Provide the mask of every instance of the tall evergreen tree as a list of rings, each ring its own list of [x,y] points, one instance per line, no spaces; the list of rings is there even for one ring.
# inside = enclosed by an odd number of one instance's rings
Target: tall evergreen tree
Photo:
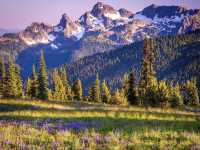
[[[11,55],[8,60],[8,67],[6,72],[5,85],[5,97],[10,98],[16,98],[17,92],[17,87],[15,68],[13,61],[11,57]]]
[[[123,75],[122,82],[122,88],[124,89],[126,97],[127,95],[128,97],[128,93],[129,81],[129,75],[130,74],[126,73]]]
[[[63,84],[65,88],[66,98],[64,99],[68,100],[71,100],[72,98],[72,92],[71,87],[69,83],[67,73],[65,68],[63,67],[62,67],[58,70],[59,72],[59,74]]]
[[[112,104],[121,105],[126,105],[127,103],[126,97],[124,91],[124,89],[120,90],[117,89],[117,90],[113,92],[111,98],[111,102]]]
[[[176,108],[174,107],[178,107],[182,105],[183,105],[183,99],[180,91],[180,87],[178,83],[173,87],[171,85],[170,90],[170,101],[169,99],[171,107]]]
[[[64,101],[66,97],[65,86],[64,86],[60,76],[59,75],[57,70],[55,69],[53,73],[53,99],[56,100],[60,101]]]
[[[92,87],[90,85],[87,90],[87,101],[92,101],[92,97],[93,99],[92,94]]]
[[[169,88],[166,83],[166,82],[162,80],[162,82],[161,80],[158,84],[157,92],[157,96],[155,98],[154,97],[152,102],[151,100],[152,104],[150,105],[155,106],[159,106],[164,107],[168,106],[169,102],[170,92]]]
[[[135,77],[133,72],[132,70],[129,74],[128,85],[128,93],[127,97],[128,101],[131,105],[134,105],[138,104],[137,97],[136,88],[135,81]]]
[[[0,57],[0,97],[3,97],[4,96],[5,82],[5,75],[6,75],[4,63],[2,57]]]
[[[153,48],[153,40],[149,39],[145,39],[143,43],[143,55],[141,71],[139,84],[138,93],[142,104],[147,105],[151,104],[155,101],[154,97],[155,98],[157,87],[157,80],[155,74],[155,72],[153,68],[154,59]]]
[[[37,83],[38,81],[38,93],[37,97],[40,99],[48,99],[48,76],[46,71],[46,67],[44,58],[43,51],[41,51],[40,54],[40,60],[39,69]]]
[[[196,83],[197,85],[196,80],[197,79],[193,79],[190,81],[191,80],[186,81],[186,82],[183,87],[184,93],[184,98],[183,96],[184,100],[184,104],[186,105],[190,105],[192,106],[197,105],[199,104],[199,100],[198,89]]]
[[[96,102],[100,102],[101,101],[100,88],[100,83],[98,75],[97,75],[92,87],[92,100]]]
[[[79,79],[75,81],[73,85],[73,89],[74,99],[75,100],[81,101],[82,99],[83,93],[82,88],[82,84],[80,79]]]
[[[110,91],[107,84],[105,80],[103,80],[101,88],[101,94],[102,102],[107,103],[111,102],[110,101],[111,96]]]
[[[25,94],[26,98],[31,98],[31,85],[32,83],[30,78],[29,77],[26,81],[25,86]]]
[[[22,98],[23,96],[23,87],[21,78],[20,74],[20,70],[19,66],[16,66],[15,69],[16,84],[16,97],[18,98]]]
[[[30,97],[32,98],[36,98],[37,96],[37,87],[38,89],[37,84],[37,77],[35,69],[35,67],[33,64],[32,69],[32,73],[30,79],[31,84],[30,87]]]

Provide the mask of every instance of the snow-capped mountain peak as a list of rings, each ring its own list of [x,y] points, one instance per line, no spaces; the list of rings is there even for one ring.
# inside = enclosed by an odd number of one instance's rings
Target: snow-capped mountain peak
[[[70,58],[75,60],[85,56],[91,55],[96,53],[105,51],[106,46],[106,50],[110,50],[114,47],[115,48],[123,45],[142,40],[146,37],[154,37],[180,34],[200,29],[200,10],[187,9],[183,7],[177,6],[163,6],[151,5],[138,12],[134,14],[130,11],[123,8],[118,10],[113,7],[109,5],[98,2],[93,8],[82,15],[79,19],[75,21],[70,18],[67,14],[63,14],[57,25],[53,26],[49,26],[42,23],[34,23],[28,27],[23,31],[15,35],[14,40],[19,41],[23,48],[25,47],[29,47],[40,44],[47,50],[56,50],[56,52],[66,52],[66,46],[69,54],[70,52]],[[0,42],[12,41],[13,37],[0,37]]]

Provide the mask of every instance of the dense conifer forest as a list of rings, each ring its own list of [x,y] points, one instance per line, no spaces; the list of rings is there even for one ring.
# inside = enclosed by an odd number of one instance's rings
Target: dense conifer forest
[[[39,67],[37,71],[35,70],[35,66],[32,67],[32,74],[26,81],[24,85],[20,76],[20,69],[18,65],[15,65],[11,57],[9,57],[8,66],[4,65],[3,58],[0,62],[0,68],[1,88],[1,98],[21,98],[60,101],[86,101],[122,105],[134,105],[160,107],[178,107],[184,105],[189,105],[194,106],[199,104],[199,100],[197,82],[199,79],[197,67],[199,54],[195,51],[198,47],[199,33],[193,33],[186,35],[182,35],[175,37],[168,37],[157,39],[146,39],[141,43],[131,45],[116,51],[114,55],[111,54],[114,52],[96,55],[94,63],[88,58],[81,60],[79,64],[74,64],[81,68],[81,65],[89,64],[88,69],[84,66],[86,75],[80,70],[79,75],[69,74],[70,70],[66,70],[66,65],[52,70],[48,73],[45,63],[45,59],[41,50],[40,55]],[[114,88],[110,86],[108,81],[104,80],[102,81],[99,75],[107,74],[101,71],[106,71],[112,73],[109,77],[111,78],[112,74],[118,74],[119,71],[124,72],[129,69],[129,71],[122,76],[118,75],[121,79],[121,85],[119,85]],[[192,71],[196,71],[190,76],[185,76],[184,80],[180,83],[176,76],[170,76],[174,74],[173,69],[169,69],[176,66],[175,70],[182,71],[187,68],[189,72],[183,72],[187,75]],[[91,84],[86,87],[81,83],[85,80],[81,78],[90,76],[96,72],[96,77]],[[165,76],[173,78],[166,80],[162,80]],[[188,51],[188,45],[194,45]],[[139,50],[132,51],[128,51],[130,48]],[[141,49],[141,53],[136,53]],[[132,65],[133,61],[137,62]],[[176,75],[180,75],[178,71]],[[70,81],[70,77],[74,79]],[[129,55],[130,52],[134,53]]]

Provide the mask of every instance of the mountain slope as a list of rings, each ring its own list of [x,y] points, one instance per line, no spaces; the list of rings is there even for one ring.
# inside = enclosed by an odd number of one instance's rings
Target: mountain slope
[[[155,71],[156,69],[158,79],[172,79],[172,81],[183,81],[189,79],[193,77],[197,77],[199,86],[200,69],[199,65],[200,61],[200,32],[196,33],[192,33],[183,35],[158,38],[154,39],[156,44],[155,49]],[[141,53],[142,49],[142,42],[138,42],[113,51],[98,54],[81,59],[71,64],[67,65],[68,73],[72,81],[74,77],[82,79],[84,86],[92,83],[93,81],[97,73],[98,73],[101,79],[106,79],[109,83],[111,87],[115,87],[120,85],[122,75],[127,72],[133,67],[136,71],[137,80],[139,76],[140,66],[142,55]]]

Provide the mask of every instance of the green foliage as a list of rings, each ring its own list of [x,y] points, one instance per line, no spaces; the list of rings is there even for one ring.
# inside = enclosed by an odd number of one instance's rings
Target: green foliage
[[[144,93],[142,97],[142,95],[139,96],[143,99],[140,100],[142,100],[142,104],[145,106],[154,106],[152,107],[158,106],[160,102],[159,101],[157,96],[158,94],[158,87],[157,83],[153,84],[152,84],[146,88],[142,89]]]
[[[103,80],[101,87],[101,94],[102,102],[106,103],[110,103],[111,96],[109,88],[105,80]]]
[[[72,98],[72,92],[71,87],[69,83],[68,78],[66,71],[64,67],[62,67],[58,69],[58,72],[62,81],[63,86],[64,84],[65,90],[65,99],[67,100],[71,100]]]
[[[2,57],[0,57],[0,97],[3,97],[4,96],[5,84],[5,75],[6,75],[4,63]]]
[[[81,101],[83,97],[82,84],[80,79],[78,79],[74,82],[73,87],[73,92],[74,98],[73,96],[74,100],[76,100]]]
[[[66,93],[65,86],[62,81],[61,77],[59,75],[58,71],[55,69],[53,73],[53,92],[52,90],[53,94],[53,99],[55,100],[62,101],[67,100],[64,98],[67,98]]]
[[[19,66],[16,66],[15,69],[16,85],[16,93],[15,97],[18,98],[22,98],[23,96],[23,87],[21,78],[20,74],[20,70]]]
[[[122,89],[123,90],[118,90],[118,89],[112,93],[111,99],[111,103],[117,105],[127,105],[127,100],[125,95],[125,91]]]
[[[122,87],[124,90],[127,97],[128,95],[129,81],[129,74],[127,73],[125,73],[122,78]]]
[[[155,75],[155,72],[153,67],[154,59],[155,59],[154,56],[153,41],[150,39],[145,39],[143,43],[143,56],[141,69],[139,85],[138,91],[140,100],[141,102],[138,103],[148,106],[146,105],[156,106],[157,104],[157,90],[158,86],[157,79]]]
[[[98,75],[97,75],[95,80],[92,86],[92,90],[91,93],[92,91],[91,95],[92,97],[91,96],[92,100],[92,101],[97,102],[101,102],[101,98],[100,87],[100,83]]]
[[[92,87],[89,86],[87,90],[87,101],[92,101]]]
[[[97,150],[131,150],[168,149],[172,150],[193,149],[198,149],[198,145],[200,145],[199,122],[199,118],[198,114],[169,108],[151,108],[147,109],[142,107],[124,106],[112,106],[104,104],[94,104],[83,102],[67,102],[62,103],[34,100],[15,100],[11,99],[7,100],[3,99],[0,102],[0,119],[0,134],[1,132],[0,145],[1,149],[7,150],[12,149],[53,149],[82,150],[80,149]]]
[[[10,98],[15,98],[17,94],[17,80],[15,71],[15,67],[13,61],[11,57],[9,57],[8,63],[8,67],[6,72],[5,85],[5,92],[4,90],[5,94],[4,92],[5,97]]]
[[[198,90],[196,84],[196,79],[194,79],[186,81],[184,85],[183,86],[184,94],[183,101],[184,99],[184,104],[194,106],[199,104],[199,99]]]
[[[30,98],[36,98],[38,93],[37,92],[38,88],[37,77],[35,69],[35,67],[33,64],[32,69],[32,73],[30,79],[31,85],[30,83],[30,87],[29,91],[30,89],[29,94]]]
[[[37,83],[38,81],[38,93],[37,98],[42,99],[48,99],[48,76],[46,71],[46,67],[44,58],[43,51],[41,51],[40,54],[40,60],[39,69]]]
[[[165,81],[161,81],[158,83],[158,87],[157,91],[158,89],[157,94],[157,104],[156,101],[154,105],[158,104],[156,105],[163,107],[169,106],[169,91],[170,93],[169,88]]]
[[[27,98],[31,98],[31,88],[32,84],[31,86],[32,82],[30,78],[29,77],[26,81],[25,86],[25,97]]]
[[[132,105],[137,105],[138,103],[137,94],[135,82],[135,76],[132,70],[129,74],[128,83],[128,91],[127,98],[128,102]],[[126,92],[126,87],[125,90]]]
[[[174,36],[169,36],[159,37],[153,40],[153,47],[154,64],[153,66],[155,70],[157,79],[160,80],[166,80],[167,82],[172,80],[180,83],[186,80],[189,80],[193,77],[197,77],[197,84],[200,88],[200,74],[199,76],[200,68],[200,33],[191,33],[189,34],[180,35]],[[74,77],[79,78],[83,81],[85,89],[86,90],[88,86],[92,84],[97,72],[99,73],[101,79],[105,79],[107,81],[111,91],[122,86],[123,76],[125,73],[130,71],[130,69],[134,67],[136,74],[135,74],[137,82],[140,77],[141,63],[143,48],[143,42],[137,42],[112,51],[101,53],[86,57],[75,62],[67,65],[67,70],[69,75],[69,80],[72,80]]]
[[[170,90],[170,97],[169,98],[170,104],[172,108],[179,107],[183,105],[183,99],[181,93],[179,84],[178,83],[173,87],[171,86],[169,90]]]

